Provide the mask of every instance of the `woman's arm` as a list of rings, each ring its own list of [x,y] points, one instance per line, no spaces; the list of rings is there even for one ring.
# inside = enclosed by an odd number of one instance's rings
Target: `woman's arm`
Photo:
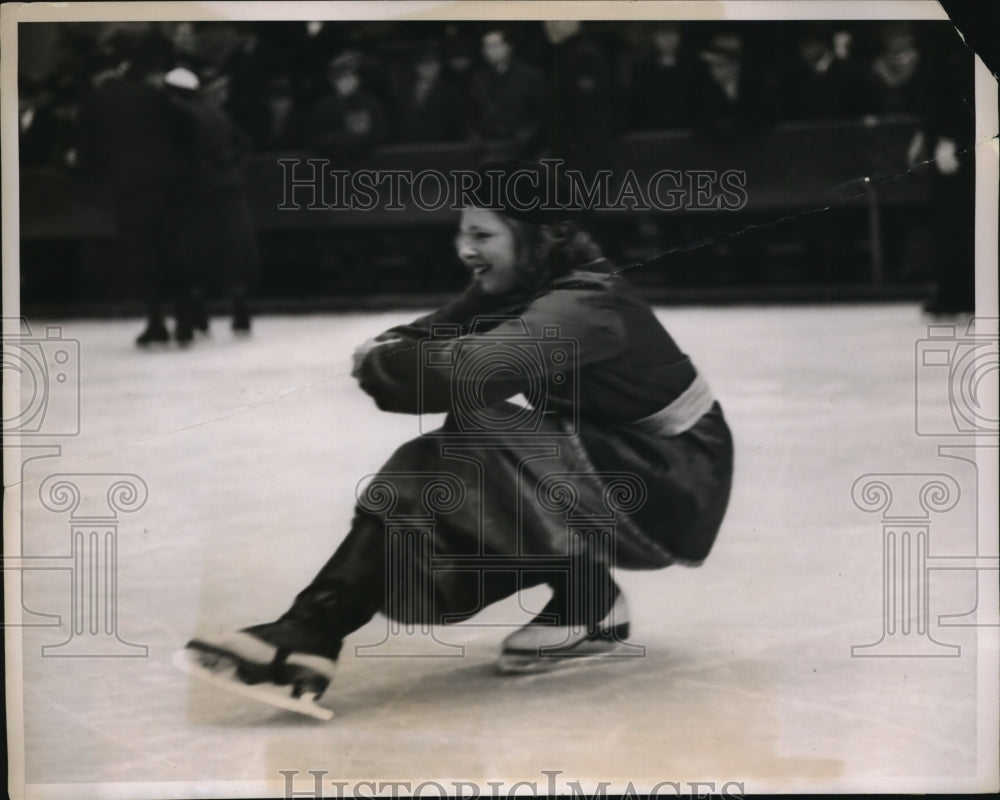
[[[529,395],[540,386],[559,388],[557,372],[570,379],[564,386],[576,387],[580,367],[615,357],[624,345],[624,329],[612,297],[605,290],[586,287],[554,290],[535,299],[519,316],[510,318],[483,333],[471,332],[461,335],[429,339],[427,334],[418,338],[405,336],[375,344],[361,359],[358,380],[381,409],[407,413],[435,413],[453,411],[457,399],[486,407],[519,394]]]
[[[386,368],[385,364],[391,364],[398,359],[410,360],[406,353],[415,354],[421,340],[434,335],[442,339],[448,334],[456,336],[466,329],[473,318],[494,308],[496,302],[481,291],[474,283],[469,289],[440,308],[403,325],[396,326],[363,343],[354,351],[352,373],[363,390],[374,398],[382,410],[407,411],[414,402],[408,396],[416,391],[416,383],[406,381]]]

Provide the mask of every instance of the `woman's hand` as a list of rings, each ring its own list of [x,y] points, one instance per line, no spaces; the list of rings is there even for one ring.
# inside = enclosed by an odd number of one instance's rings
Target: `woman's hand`
[[[371,351],[377,347],[385,345],[398,345],[402,343],[403,339],[397,337],[383,338],[376,338],[367,340],[355,349],[352,356],[352,376],[357,379],[360,379],[361,368],[365,360]]]

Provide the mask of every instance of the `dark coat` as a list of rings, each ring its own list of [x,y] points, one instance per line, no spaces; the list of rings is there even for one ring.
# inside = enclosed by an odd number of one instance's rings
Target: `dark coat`
[[[456,86],[446,77],[442,75],[434,83],[424,97],[417,98],[415,85],[412,81],[400,92],[396,105],[395,138],[402,142],[432,142],[461,140],[465,135],[464,121],[459,111],[461,99]]]
[[[383,334],[388,341],[368,354],[360,369],[359,381],[381,409],[407,413],[448,412],[444,430],[403,446],[385,468],[391,472],[467,468],[441,460],[441,435],[475,449],[477,458],[488,462],[486,495],[477,497],[464,519],[458,511],[450,524],[476,529],[480,504],[491,523],[482,533],[497,552],[510,552],[516,531],[542,551],[565,541],[565,517],[527,509],[538,504],[535,493],[554,473],[577,475],[580,507],[606,511],[608,483],[625,474],[638,481],[643,500],[622,524],[617,545],[617,565],[638,569],[658,568],[676,562],[701,562],[712,547],[728,501],[732,470],[732,440],[717,402],[691,429],[676,435],[652,433],[633,423],[669,405],[692,385],[697,371],[641,298],[603,262],[599,272],[574,272],[526,300],[490,297],[473,288],[441,310]],[[540,446],[551,448],[551,458],[525,466]],[[468,492],[477,493],[478,479],[474,471],[463,477]],[[520,393],[534,408],[519,410],[508,402]],[[476,448],[482,436],[493,441]],[[516,518],[517,509],[531,518]]]
[[[825,72],[816,72],[800,60],[786,70],[782,75],[779,88],[779,114],[782,119],[810,121],[841,119],[859,116],[863,113],[863,100],[864,82],[861,74],[848,62],[834,59]]]
[[[690,127],[694,123],[695,100],[701,88],[698,82],[701,76],[696,70],[696,65],[686,52],[682,50],[674,64],[668,66],[660,62],[654,52],[638,61],[633,67],[629,90],[628,113],[628,128],[635,130],[658,130]]]
[[[528,156],[538,151],[544,139],[546,88],[545,78],[540,71],[514,59],[505,73],[489,68],[482,69],[473,76],[470,86],[469,125],[472,135],[484,140],[514,140],[516,155]]]
[[[179,260],[193,285],[217,290],[244,287],[255,278],[259,267],[259,255],[243,161],[250,147],[249,138],[233,121],[229,114],[196,96],[185,98],[174,98],[177,107],[184,116],[189,139],[189,154],[177,208],[182,217],[176,243]]]
[[[384,108],[378,99],[361,90],[345,98],[334,93],[319,101],[310,116],[308,142],[311,149],[321,156],[337,159],[348,158],[367,152],[387,138],[387,122]]]
[[[607,166],[612,123],[611,75],[604,51],[596,42],[584,37],[575,37],[554,48],[550,99],[547,105],[547,124],[551,154],[565,159],[573,166],[592,169]]]
[[[187,134],[184,117],[161,89],[150,85],[138,77],[111,78],[90,93],[81,103],[77,128],[78,162],[82,171],[108,183],[113,191],[124,194],[146,191],[156,191],[156,187],[173,179],[186,158]]]

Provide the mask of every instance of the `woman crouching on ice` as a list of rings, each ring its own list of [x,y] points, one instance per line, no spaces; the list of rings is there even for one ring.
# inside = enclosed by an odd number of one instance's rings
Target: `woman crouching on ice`
[[[382,410],[407,413],[448,412],[444,427],[400,446],[360,497],[350,531],[331,558],[278,621],[192,640],[184,653],[187,670],[236,690],[309,713],[330,714],[312,703],[329,685],[343,640],[380,612],[403,623],[425,625],[462,620],[524,588],[547,583],[554,593],[538,617],[502,641],[499,665],[504,672],[537,671],[619,652],[628,633],[628,610],[610,568],[658,569],[677,563],[696,566],[707,557],[723,519],[731,487],[733,456],[731,432],[707,384],[633,288],[617,273],[587,234],[568,221],[553,222],[523,197],[531,182],[520,178],[515,203],[496,208],[487,197],[462,212],[455,248],[473,277],[469,289],[441,309],[366,342],[355,354],[354,377]],[[391,518],[434,518],[421,536],[401,536],[392,531]],[[429,514],[428,486],[436,479],[451,494]]]

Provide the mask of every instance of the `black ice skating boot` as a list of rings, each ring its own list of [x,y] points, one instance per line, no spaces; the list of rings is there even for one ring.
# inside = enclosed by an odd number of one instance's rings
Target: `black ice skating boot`
[[[183,318],[178,318],[175,324],[174,338],[177,343],[182,346],[190,345],[194,337],[194,329],[189,319]]]
[[[175,316],[174,339],[180,346],[187,346],[193,341],[195,328],[194,300],[191,295],[181,295],[175,303]]]
[[[312,591],[301,594],[291,609],[275,622],[259,624],[238,631],[201,634],[192,639],[175,659],[175,664],[186,672],[215,683],[223,688],[284,708],[324,719],[332,718],[333,712],[315,703],[324,693],[333,679],[343,636],[355,627],[349,623],[338,624],[336,613],[339,597],[333,592]]]
[[[558,586],[549,602],[535,618],[504,640],[497,666],[501,673],[510,674],[543,672],[617,655],[629,634],[629,614],[624,595],[618,586],[608,577],[610,583],[606,590],[582,596],[570,597],[566,591]]]
[[[188,673],[209,681],[227,690],[236,692],[273,705],[323,719],[332,718],[333,712],[316,704],[333,680],[336,659],[304,650],[300,642],[288,647],[293,641],[301,642],[293,625],[277,622],[254,626],[239,631],[208,634],[194,637],[175,658],[175,664]]]
[[[232,329],[236,334],[243,335],[249,334],[251,329],[251,317],[249,311],[246,295],[242,293],[235,293],[233,300],[233,310]]]
[[[204,334],[209,333],[210,323],[204,296],[201,291],[195,291],[191,293],[190,306],[190,318],[191,324],[194,330]]]
[[[139,335],[135,341],[136,345],[143,348],[147,348],[153,345],[166,344],[169,340],[169,334],[162,318],[152,318],[148,320],[147,325],[143,332]]]

